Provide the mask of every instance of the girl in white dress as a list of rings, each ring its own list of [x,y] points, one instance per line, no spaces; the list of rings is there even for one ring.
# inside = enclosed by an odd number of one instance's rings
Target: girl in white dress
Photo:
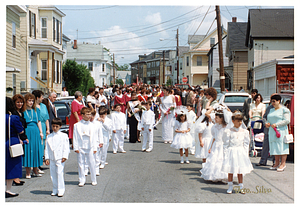
[[[215,113],[215,122],[216,124],[212,126],[211,131],[212,137],[212,141],[210,146],[208,150],[208,155],[206,161],[206,163],[202,163],[201,176],[203,179],[208,180],[215,182],[221,181],[227,179],[227,175],[226,173],[221,171],[221,169],[223,161],[223,143],[222,139],[224,131],[227,125],[227,123],[225,120],[224,115],[224,111],[226,114],[227,110],[225,107],[223,110],[216,110]]]
[[[177,112],[177,117],[175,123],[175,131],[176,133],[174,137],[173,142],[170,146],[176,149],[179,149],[181,159],[180,163],[182,164],[184,163],[183,154],[183,149],[185,150],[186,162],[188,164],[190,163],[188,159],[188,148],[192,147],[192,137],[189,132],[190,131],[191,123],[187,121],[186,114],[183,110],[181,112]]]
[[[227,193],[231,194],[233,189],[233,174],[237,174],[239,184],[239,188],[240,192],[244,194],[243,185],[243,175],[251,172],[253,169],[251,162],[248,155],[249,149],[249,134],[248,130],[242,127],[242,123],[243,117],[240,112],[235,112],[232,117],[233,127],[229,129],[225,129],[223,136],[224,157],[222,167],[222,171],[228,174],[228,183],[229,187]]]
[[[199,118],[195,124],[195,129],[194,136],[196,141],[195,148],[195,157],[197,158],[201,158],[203,159],[203,163],[205,163],[209,153],[208,154],[209,146],[210,148],[212,138],[211,129],[214,124],[213,123],[211,117],[209,117],[205,116],[205,111]]]
[[[165,96],[161,98],[161,102],[160,107],[162,119],[162,138],[164,142],[165,143],[170,142],[168,143],[172,143],[173,137],[174,126],[175,116],[175,111],[176,105],[174,97],[169,94],[171,94],[171,90],[169,89],[164,89],[164,91],[163,91]]]

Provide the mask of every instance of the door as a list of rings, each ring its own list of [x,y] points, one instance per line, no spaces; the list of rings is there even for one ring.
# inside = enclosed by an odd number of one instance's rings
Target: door
[[[30,76],[33,78],[37,77],[37,58],[35,56],[31,56],[30,71]],[[30,80],[31,82],[30,87],[32,90],[37,89],[37,82],[31,79]]]

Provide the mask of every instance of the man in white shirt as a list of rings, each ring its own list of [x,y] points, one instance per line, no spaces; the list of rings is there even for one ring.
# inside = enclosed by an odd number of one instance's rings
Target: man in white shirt
[[[100,106],[106,106],[108,102],[106,96],[102,93],[104,93],[104,89],[102,88],[100,88],[99,91],[99,96],[98,101],[99,99]]]

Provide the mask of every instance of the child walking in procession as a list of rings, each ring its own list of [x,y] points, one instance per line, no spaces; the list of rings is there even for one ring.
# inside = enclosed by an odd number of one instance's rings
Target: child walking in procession
[[[95,130],[93,130],[94,125],[90,121],[92,108],[83,107],[81,110],[82,120],[78,122],[74,125],[73,140],[73,148],[77,155],[78,167],[79,183],[79,187],[83,187],[86,181],[85,172],[85,160],[87,161],[91,176],[92,184],[93,186],[97,185],[94,154],[97,152],[98,147],[97,142],[98,135],[95,135]]]
[[[243,175],[250,173],[253,169],[251,162],[248,155],[249,149],[249,143],[250,139],[248,129],[241,127],[243,120],[242,112],[235,112],[232,117],[233,127],[229,129],[225,129],[223,136],[224,158],[222,166],[222,171],[228,174],[228,184],[229,186],[227,192],[229,194],[231,194],[233,189],[233,175],[237,173],[239,191],[243,194],[245,193],[243,187]]]
[[[97,152],[94,155],[95,162],[95,166],[96,176],[99,176],[100,174],[99,168],[100,166],[100,151],[103,146],[104,142],[103,137],[102,127],[102,123],[96,119],[97,115],[96,110],[92,110],[91,115],[91,117],[90,122],[95,125],[92,128],[96,137],[97,148]],[[86,174],[87,176],[87,173]]]
[[[104,147],[100,148],[100,167],[98,168],[102,169],[104,168],[106,164],[109,164],[106,162],[107,156],[107,152],[109,145],[110,140],[111,142],[112,127],[112,123],[111,119],[107,117],[107,115],[108,109],[104,106],[100,106],[99,111],[99,119],[100,123],[102,123],[103,144],[103,146]]]
[[[171,147],[176,148],[174,149],[179,149],[181,159],[180,162],[182,165],[184,162],[183,153],[183,149],[185,150],[186,162],[188,164],[190,163],[188,159],[188,148],[192,147],[192,137],[189,132],[191,127],[191,123],[187,121],[186,112],[186,110],[182,109],[180,110],[182,111],[177,111],[177,117],[175,122],[175,126],[174,128],[176,133],[172,142]]]
[[[124,135],[126,132],[126,118],[125,114],[121,112],[121,106],[118,104],[116,104],[115,107],[115,112],[111,114],[112,123],[113,141],[113,154],[116,154],[119,147],[119,152],[123,153],[127,153],[126,152],[124,149]]]
[[[188,122],[192,123],[193,125],[196,121],[196,119],[197,117],[194,111],[193,110],[193,106],[192,104],[188,104],[186,107],[187,111],[187,114],[186,114]],[[193,131],[191,131],[190,134],[191,134],[193,139],[192,142],[193,140],[193,145],[190,149],[190,154],[193,155],[195,154],[195,143],[196,141],[193,134]]]
[[[146,109],[147,110],[143,111],[141,122],[141,127],[143,134],[142,151],[151,152],[153,149],[153,127],[155,123],[155,116],[154,112],[150,109],[152,105],[152,102],[148,100],[146,104]],[[149,148],[146,150],[147,141],[149,140]]]
[[[200,170],[201,176],[203,179],[212,181],[214,182],[223,181],[227,179],[227,174],[221,171],[223,160],[223,141],[222,139],[224,131],[227,125],[227,123],[225,120],[224,113],[228,111],[227,110],[226,108],[220,110],[216,110],[215,115],[215,122],[216,124],[212,126],[211,131],[212,137],[212,141],[210,146],[208,150],[208,155],[206,158],[206,163],[202,163],[202,169]]]
[[[194,137],[196,141],[195,148],[196,148],[195,157],[198,158],[202,158],[203,162],[201,163],[206,163],[206,157],[207,159],[209,153],[208,152],[211,142],[212,138],[211,129],[214,124],[213,124],[211,116],[208,118],[209,117],[205,116],[205,112],[206,110],[204,108],[202,115],[200,116],[195,124],[195,130]]]
[[[65,191],[64,174],[64,168],[65,162],[68,158],[70,150],[69,147],[69,140],[68,135],[64,133],[59,131],[62,125],[62,120],[58,118],[54,118],[51,123],[53,132],[49,135],[48,136],[46,140],[45,153],[45,163],[46,165],[50,165],[50,174],[53,186],[53,189],[51,195],[52,196],[58,195],[59,197],[63,196]]]

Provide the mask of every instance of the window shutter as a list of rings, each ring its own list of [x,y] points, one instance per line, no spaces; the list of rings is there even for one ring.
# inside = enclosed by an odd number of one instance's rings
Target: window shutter
[[[53,41],[55,41],[55,33],[56,35],[55,28],[55,21],[56,23],[54,16],[53,19]]]
[[[52,61],[52,82],[55,83],[55,68],[56,66],[54,58],[54,53],[53,55],[52,58],[53,56]]]
[[[62,44],[62,22],[60,22],[60,44]]]
[[[36,38],[36,15],[34,14],[33,13],[34,17],[34,38]]]
[[[60,39],[59,34],[59,22],[56,18],[56,41],[58,44]]]
[[[29,9],[29,35],[31,38],[32,34],[31,21],[31,12]]]

